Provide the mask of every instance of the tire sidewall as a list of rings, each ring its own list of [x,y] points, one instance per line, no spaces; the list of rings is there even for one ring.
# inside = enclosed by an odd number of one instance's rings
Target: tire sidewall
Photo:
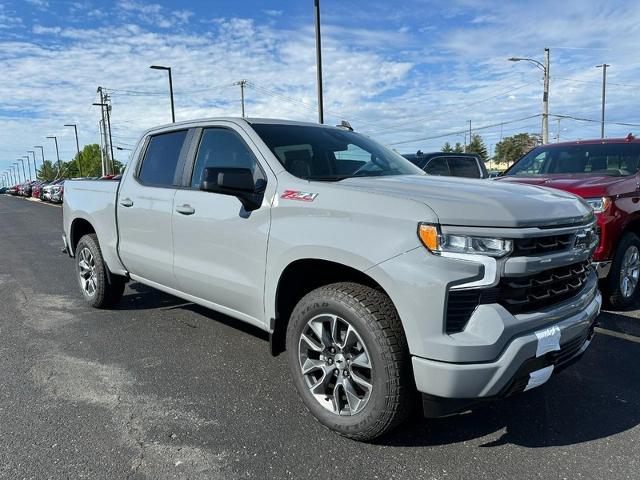
[[[307,409],[324,425],[348,434],[349,431],[360,432],[374,426],[385,407],[385,397],[392,393],[388,391],[389,375],[379,342],[371,327],[358,310],[366,311],[361,305],[359,310],[345,301],[326,295],[322,297],[312,292],[300,301],[292,313],[287,332],[287,355],[293,381]],[[364,409],[353,416],[341,416],[333,413],[322,407],[309,391],[300,369],[298,353],[300,335],[309,320],[321,314],[328,314],[337,315],[350,323],[356,330],[365,344],[372,364],[372,391],[368,402]],[[375,321],[374,316],[368,313],[370,323]]]

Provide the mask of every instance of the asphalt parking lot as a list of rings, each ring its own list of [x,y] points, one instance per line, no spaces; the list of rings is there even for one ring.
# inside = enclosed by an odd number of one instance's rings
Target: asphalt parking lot
[[[401,479],[480,478],[578,478],[637,479],[640,465],[640,312],[602,313],[600,331],[582,361],[553,377],[546,386],[453,418],[425,421],[417,415],[403,428],[371,445],[346,440],[322,428],[305,410],[289,380],[285,357],[270,357],[266,335],[251,327],[135,283],[129,284],[122,303],[113,311],[97,311],[85,306],[76,285],[73,262],[61,252],[61,208],[0,195],[0,449],[0,478],[13,479],[101,479],[332,478]]]

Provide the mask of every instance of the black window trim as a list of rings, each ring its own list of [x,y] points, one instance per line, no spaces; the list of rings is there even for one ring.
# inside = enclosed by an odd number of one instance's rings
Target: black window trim
[[[142,151],[137,161],[136,168],[133,175],[134,180],[139,184],[146,187],[170,189],[179,189],[182,185],[184,167],[191,145],[194,133],[194,128],[184,127],[159,132],[147,135]],[[181,148],[178,160],[174,174],[173,185],[168,185],[147,183],[142,180],[139,175],[148,149],[152,138],[162,135],[180,132],[186,131],[185,139]]]
[[[197,158],[198,153],[202,139],[206,130],[211,129],[222,129],[230,131],[238,136],[251,154],[262,175],[263,180],[268,183],[268,176],[264,168],[258,158],[255,151],[247,142],[240,132],[235,129],[225,125],[207,125],[194,128],[194,133],[183,170],[181,184],[181,188],[187,190],[200,191],[199,187],[191,186],[191,181]]]
[[[473,156],[468,156],[444,155],[440,155],[431,158],[424,164],[423,170],[425,170],[429,164],[434,160],[439,159],[445,159],[449,173],[449,176],[453,176],[451,166],[449,163],[449,158],[460,158],[473,160],[475,164],[479,174],[478,179],[482,179],[485,178],[484,173],[480,165],[479,166],[479,161],[477,157]],[[474,177],[466,177],[469,178],[476,178]],[[457,178],[463,178],[462,176]]]

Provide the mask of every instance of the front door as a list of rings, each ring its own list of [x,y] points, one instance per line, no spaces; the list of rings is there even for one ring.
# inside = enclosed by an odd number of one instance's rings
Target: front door
[[[174,271],[182,291],[212,303],[213,307],[238,318],[260,325],[264,324],[264,282],[267,246],[270,223],[270,199],[275,189],[275,178],[265,163],[263,168],[249,146],[251,141],[239,127],[230,124],[226,126],[204,128],[201,133],[190,180],[190,187],[178,190],[175,195],[173,217]],[[237,197],[198,190],[205,167],[227,167],[250,168],[254,173],[254,178],[267,180],[267,189],[261,208],[247,213]]]

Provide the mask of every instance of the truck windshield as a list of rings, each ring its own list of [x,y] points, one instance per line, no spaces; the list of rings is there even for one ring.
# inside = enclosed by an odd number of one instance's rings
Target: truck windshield
[[[401,175],[424,175],[424,172],[403,157],[362,135],[350,131],[331,128],[300,125],[274,124],[252,124],[253,128],[288,172],[297,177],[312,180],[335,181],[353,177]]]
[[[556,146],[545,146],[536,148],[517,161],[504,175],[509,176],[521,176],[567,174],[586,174],[614,176],[628,176],[637,173],[640,167],[640,143],[627,143],[625,144],[591,144]]]

